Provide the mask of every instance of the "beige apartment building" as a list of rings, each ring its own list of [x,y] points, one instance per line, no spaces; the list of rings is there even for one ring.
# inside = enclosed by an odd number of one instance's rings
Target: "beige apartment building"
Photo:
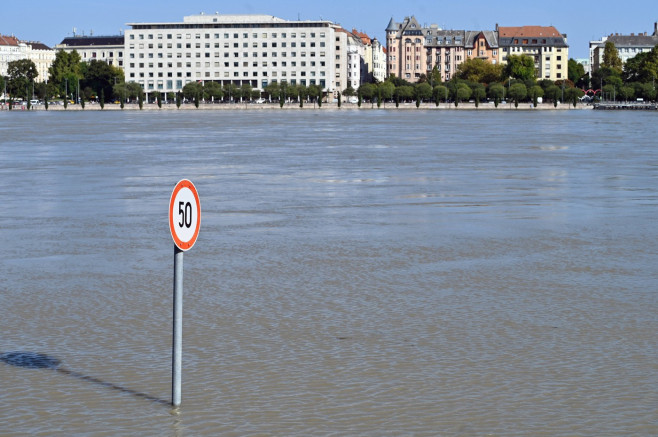
[[[527,55],[534,59],[536,79],[548,79],[554,81],[568,78],[568,53],[567,34],[562,34],[553,26],[536,26],[502,27],[495,26],[498,34],[500,61],[505,64],[509,55]]]
[[[388,76],[394,75],[413,83],[418,81],[423,74],[428,75],[435,66],[441,74],[441,80],[448,81],[455,73],[459,64],[465,60],[465,31],[459,30],[444,30],[434,24],[429,27],[421,27],[416,18],[412,15],[399,23],[391,19],[386,29],[387,41],[387,72]]]

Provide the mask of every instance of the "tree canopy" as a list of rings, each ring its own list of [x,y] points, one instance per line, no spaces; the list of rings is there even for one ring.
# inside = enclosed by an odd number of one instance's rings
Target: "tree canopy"
[[[534,61],[532,57],[525,55],[509,55],[507,59],[507,63],[504,70],[504,75],[515,79],[526,80],[535,78],[535,72]]]
[[[478,58],[471,58],[473,59],[468,59],[458,66],[457,72],[457,76],[461,79],[469,81],[487,84],[502,80],[503,68],[502,64],[493,64]]]
[[[622,71],[622,62],[619,56],[618,51],[615,45],[612,41],[607,41],[604,47],[603,62],[603,66],[610,68],[614,70],[620,75]]]
[[[8,62],[7,72],[8,78],[7,90],[9,95],[23,97],[27,100],[32,90],[32,86],[34,79],[38,76],[38,72],[36,66],[32,60],[26,59],[19,60]]]

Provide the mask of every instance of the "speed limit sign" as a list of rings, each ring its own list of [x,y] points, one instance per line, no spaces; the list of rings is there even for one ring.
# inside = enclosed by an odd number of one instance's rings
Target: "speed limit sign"
[[[172,193],[169,208],[169,225],[172,237],[176,246],[182,251],[186,251],[192,248],[196,241],[200,229],[201,215],[200,202],[197,190],[191,181],[184,179],[177,183]]]

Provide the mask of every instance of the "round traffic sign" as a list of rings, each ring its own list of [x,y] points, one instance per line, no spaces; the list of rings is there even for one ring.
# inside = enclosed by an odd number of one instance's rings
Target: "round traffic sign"
[[[176,246],[182,251],[186,251],[192,248],[196,241],[200,229],[201,215],[200,202],[197,190],[191,181],[184,179],[177,183],[172,193],[169,208],[169,225],[172,237]]]

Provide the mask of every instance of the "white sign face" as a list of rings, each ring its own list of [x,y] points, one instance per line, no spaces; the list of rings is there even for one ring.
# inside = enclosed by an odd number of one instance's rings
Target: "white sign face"
[[[173,240],[178,248],[184,251],[189,250],[195,243],[199,233],[201,214],[199,197],[195,187],[189,180],[182,180],[175,187],[171,197],[169,209],[169,224]]]

